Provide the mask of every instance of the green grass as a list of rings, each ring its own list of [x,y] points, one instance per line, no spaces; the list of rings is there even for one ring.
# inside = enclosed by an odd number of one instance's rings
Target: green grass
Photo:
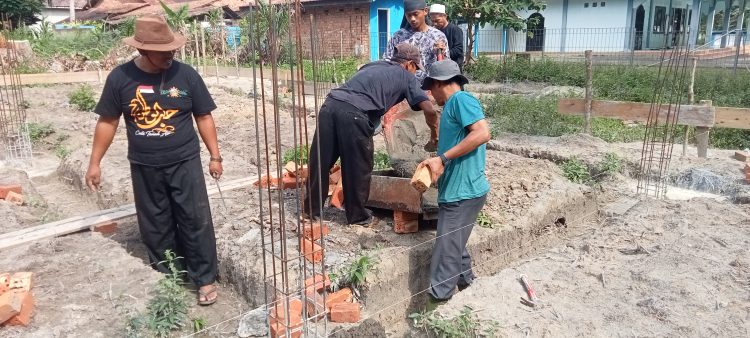
[[[483,212],[480,212],[477,217],[476,224],[481,227],[486,228],[495,229],[496,225],[493,221],[491,217],[487,214]]]
[[[478,318],[471,307],[465,306],[457,316],[450,318],[439,314],[434,311],[410,314],[409,317],[412,321],[414,328],[423,329],[427,337],[456,338],[491,337],[495,337],[499,324],[494,321],[483,321]]]
[[[517,97],[499,96],[484,103],[488,105],[487,114],[493,118],[493,133],[503,131],[533,135],[556,136],[581,132],[582,118],[571,116],[562,116],[556,113],[556,98],[551,97],[536,99]],[[479,82],[506,81],[504,80],[541,82],[553,85],[571,85],[580,87],[584,85],[584,73],[583,64],[579,62],[559,62],[546,59],[538,61],[510,60],[503,63],[481,56],[474,65],[467,66],[466,70],[472,79]],[[594,67],[593,79],[594,99],[642,102],[651,102],[653,98],[653,89],[658,73],[657,67],[632,67],[605,65],[598,65]],[[731,70],[714,68],[697,68],[695,84],[695,101],[711,100],[714,106],[750,108],[750,72],[738,72],[735,76]],[[641,125],[625,126],[620,120],[596,118],[592,122],[592,134],[608,142],[629,142],[640,141],[644,134],[644,129]],[[712,147],[726,149],[743,149],[750,146],[750,130],[713,128],[709,138]],[[681,143],[682,133],[677,133],[676,141]]]
[[[601,173],[607,175],[613,175],[621,172],[623,168],[621,160],[617,154],[613,153],[606,153],[602,161],[598,164],[598,168]]]

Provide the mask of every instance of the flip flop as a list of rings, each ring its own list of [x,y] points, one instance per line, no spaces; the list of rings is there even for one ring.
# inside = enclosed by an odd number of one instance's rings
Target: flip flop
[[[205,306],[213,304],[217,301],[218,297],[218,290],[216,286],[211,284],[211,288],[206,292],[200,290],[200,287],[198,290],[198,304],[202,306]],[[208,296],[211,294],[216,294],[215,298],[210,299]],[[205,300],[201,302],[201,297],[205,298]]]

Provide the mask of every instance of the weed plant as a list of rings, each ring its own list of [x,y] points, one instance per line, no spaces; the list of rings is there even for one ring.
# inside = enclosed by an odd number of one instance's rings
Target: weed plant
[[[563,172],[564,176],[574,183],[583,184],[588,184],[591,180],[591,176],[587,167],[586,164],[574,157],[571,158],[563,162],[560,166]]]
[[[409,315],[415,328],[424,330],[428,337],[455,338],[482,337],[495,337],[499,324],[494,321],[481,321],[474,313],[472,308],[465,306],[458,315],[452,318],[448,318],[433,311],[429,312],[413,313]]]
[[[98,101],[95,98],[95,93],[92,87],[88,85],[82,85],[76,89],[71,92],[68,96],[69,100],[69,104],[75,106],[78,110],[83,111],[93,111]]]

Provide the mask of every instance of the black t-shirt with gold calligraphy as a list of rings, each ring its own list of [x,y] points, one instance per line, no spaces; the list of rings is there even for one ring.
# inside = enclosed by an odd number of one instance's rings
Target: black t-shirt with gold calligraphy
[[[216,107],[202,78],[193,68],[174,60],[168,70],[157,74],[143,72],[136,66],[133,60],[115,68],[108,76],[100,99],[95,109],[96,113],[102,116],[115,117],[123,116],[126,123],[128,142],[128,158],[131,163],[153,166],[169,165],[198,156],[200,149],[199,141],[193,123],[193,116],[211,113]]]

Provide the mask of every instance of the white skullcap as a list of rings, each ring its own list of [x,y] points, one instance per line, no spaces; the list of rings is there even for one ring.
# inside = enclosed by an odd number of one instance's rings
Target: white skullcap
[[[430,14],[431,13],[446,14],[446,9],[445,5],[439,4],[432,4],[429,9]]]

